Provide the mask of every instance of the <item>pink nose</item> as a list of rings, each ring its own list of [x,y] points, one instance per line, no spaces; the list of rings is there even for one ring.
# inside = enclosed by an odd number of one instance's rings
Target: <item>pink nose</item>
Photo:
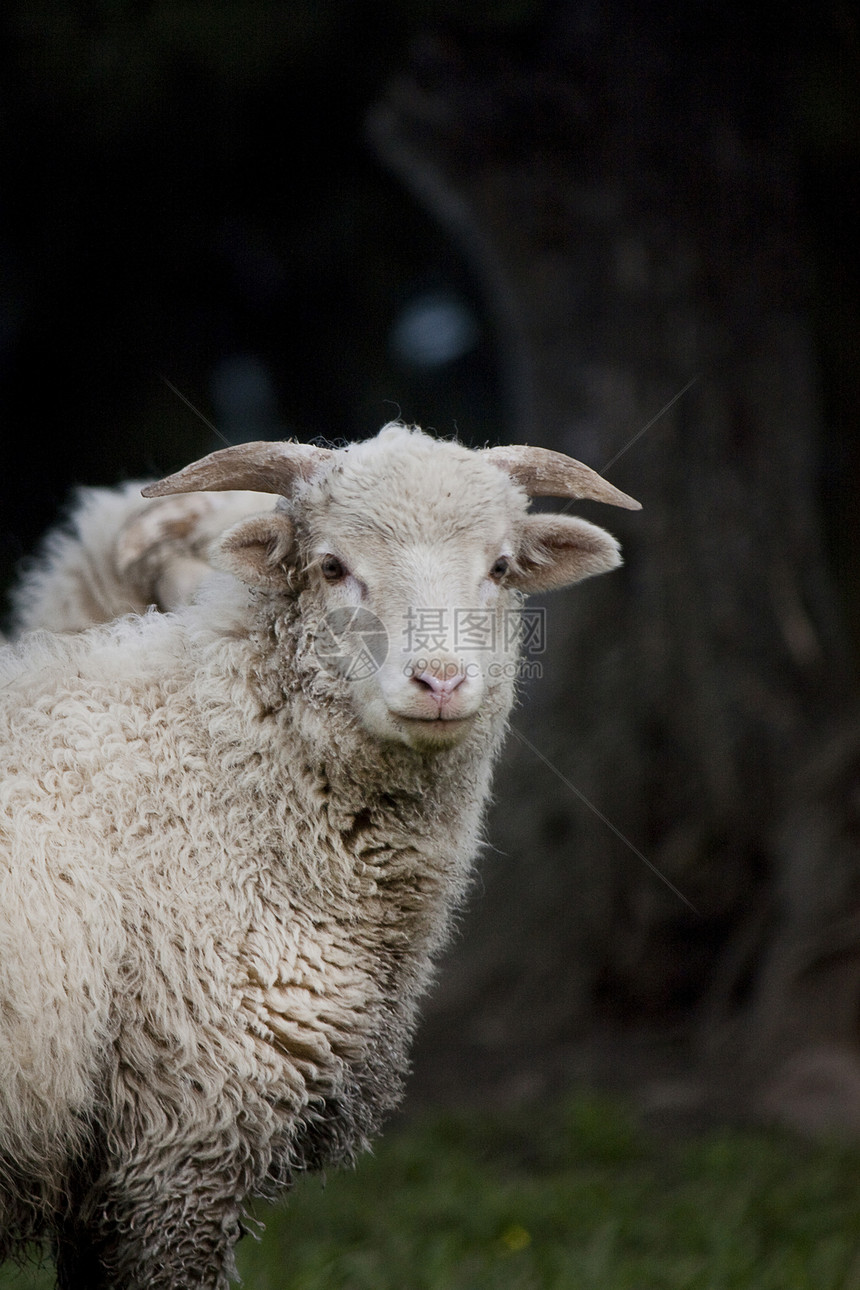
[[[448,674],[446,669],[446,674],[442,676],[436,675],[429,671],[425,671],[413,677],[416,684],[431,692],[433,697],[440,706],[444,705],[453,693],[466,679],[465,673],[456,670],[453,674]]]

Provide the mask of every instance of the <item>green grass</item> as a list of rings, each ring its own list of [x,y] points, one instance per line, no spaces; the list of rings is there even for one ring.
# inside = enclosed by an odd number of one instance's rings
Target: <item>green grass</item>
[[[860,1290],[860,1147],[812,1145],[779,1134],[722,1131],[687,1139],[654,1140],[639,1132],[621,1105],[584,1096],[559,1109],[501,1114],[446,1114],[390,1133],[356,1170],[303,1180],[286,1206],[258,1212],[267,1225],[263,1241],[243,1240],[238,1259],[245,1286],[255,1290]],[[45,1290],[53,1283],[49,1273],[0,1274],[0,1290]]]

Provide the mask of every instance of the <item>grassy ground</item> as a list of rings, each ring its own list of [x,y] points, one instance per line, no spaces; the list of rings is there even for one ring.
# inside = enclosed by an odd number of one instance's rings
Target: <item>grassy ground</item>
[[[813,1146],[776,1134],[719,1131],[687,1140],[651,1140],[634,1128],[623,1107],[583,1097],[551,1114],[444,1115],[390,1133],[356,1171],[302,1181],[287,1206],[262,1213],[267,1228],[263,1241],[243,1240],[238,1263],[248,1290],[860,1290],[860,1148]],[[53,1284],[49,1272],[0,1273],[0,1290],[45,1290]]]

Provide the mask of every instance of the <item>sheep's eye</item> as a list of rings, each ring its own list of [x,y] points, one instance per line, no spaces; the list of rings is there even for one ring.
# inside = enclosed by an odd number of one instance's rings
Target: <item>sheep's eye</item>
[[[347,576],[347,570],[341,561],[333,555],[325,555],[320,562],[320,568],[323,576],[327,581],[334,582],[339,581]]]
[[[499,557],[495,562],[490,570],[489,574],[490,578],[496,581],[500,581],[506,575],[509,570],[510,562],[507,557]]]

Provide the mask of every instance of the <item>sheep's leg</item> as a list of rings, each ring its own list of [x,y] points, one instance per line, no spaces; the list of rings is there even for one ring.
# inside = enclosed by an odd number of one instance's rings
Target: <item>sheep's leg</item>
[[[242,1193],[247,1183],[229,1155],[211,1157],[201,1170],[200,1152],[190,1148],[183,1152],[181,1162],[156,1158],[157,1150],[143,1151],[139,1147],[134,1157],[104,1171],[78,1189],[73,1178],[68,1180],[67,1208],[55,1218],[53,1251],[57,1269],[57,1290],[227,1290],[234,1271],[233,1248],[241,1233]]]
[[[240,1234],[240,1206],[234,1199],[227,1203],[211,1195],[204,1199],[180,1194],[163,1178],[158,1181],[168,1189],[168,1196],[155,1196],[134,1206],[126,1205],[120,1214],[108,1203],[100,1203],[86,1230],[68,1223],[58,1236],[56,1244],[58,1290],[228,1290],[230,1277],[234,1272],[233,1247]]]
[[[234,1267],[232,1249],[240,1231],[237,1212],[234,1223],[225,1233],[220,1223],[188,1224],[187,1217],[181,1228],[162,1213],[163,1230],[148,1236],[131,1231],[123,1224],[124,1230],[110,1230],[110,1217],[105,1214],[101,1230],[95,1234],[79,1231],[65,1231],[56,1241],[57,1290],[227,1290]]]
[[[57,1226],[56,1247],[59,1290],[227,1290],[234,1271],[233,1248],[241,1233],[242,1201],[252,1186],[251,1152],[234,1131],[228,1144],[214,1135],[204,1142],[152,1142],[137,1136],[129,1153],[109,1165],[81,1196],[73,1214]]]

